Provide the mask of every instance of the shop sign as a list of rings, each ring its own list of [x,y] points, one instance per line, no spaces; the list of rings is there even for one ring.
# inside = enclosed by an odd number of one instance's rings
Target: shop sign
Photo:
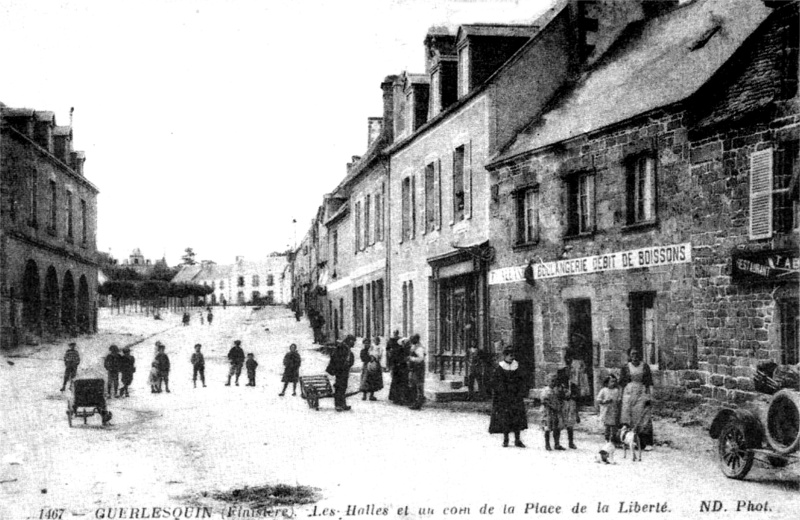
[[[733,252],[732,257],[732,278],[734,282],[773,282],[796,281],[800,279],[800,252],[791,250],[769,250],[757,252]]]
[[[623,270],[689,263],[693,260],[691,243],[683,243],[670,245],[651,247],[579,258],[545,262],[533,263],[529,272],[533,280]],[[525,271],[528,266],[524,265],[491,270],[489,274],[489,285],[517,282],[525,280]]]

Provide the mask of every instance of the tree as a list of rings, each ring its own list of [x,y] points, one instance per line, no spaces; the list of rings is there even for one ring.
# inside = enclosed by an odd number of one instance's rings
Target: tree
[[[196,254],[190,246],[185,249],[185,253],[182,257],[183,265],[195,265],[196,263],[195,258]]]

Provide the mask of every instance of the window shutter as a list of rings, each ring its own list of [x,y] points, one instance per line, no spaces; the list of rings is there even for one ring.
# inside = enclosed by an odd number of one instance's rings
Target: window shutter
[[[467,219],[471,218],[472,214],[472,180],[473,176],[472,157],[472,142],[471,140],[466,144],[465,157],[465,165],[463,177],[464,187],[464,218]]]
[[[426,166],[422,171],[422,196],[423,200],[422,217],[422,227],[421,234],[424,235],[428,232],[428,218],[429,212],[433,210],[433,194],[428,192],[428,178],[427,176],[428,170]]]
[[[456,159],[457,157],[455,149],[452,154],[451,168],[451,172],[450,179],[452,185],[450,191],[450,203],[451,211],[450,226],[453,226],[455,222],[456,208],[456,199],[455,195],[456,191],[455,180],[455,174],[457,166],[456,163]]]
[[[416,222],[417,218],[416,207],[416,190],[415,175],[412,175],[411,178],[410,189],[411,195],[410,199],[411,205],[411,223],[410,238],[414,240],[416,233]]]
[[[772,215],[773,149],[752,152],[750,159],[750,212],[749,239],[754,240],[772,237]]]
[[[595,175],[587,175],[587,207],[589,223],[587,231],[594,231],[596,228],[595,203]]]
[[[435,162],[434,179],[434,219],[435,229],[438,230],[441,228],[441,208],[442,204],[441,195],[441,161],[440,159]]]

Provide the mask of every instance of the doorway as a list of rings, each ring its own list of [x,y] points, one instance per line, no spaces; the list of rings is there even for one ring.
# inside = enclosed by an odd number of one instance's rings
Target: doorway
[[[515,350],[516,356],[523,374],[525,375],[529,389],[535,386],[535,368],[534,345],[533,312],[533,302],[530,300],[512,301],[512,344]]]
[[[571,354],[573,359],[573,368],[570,379],[578,384],[581,396],[579,404],[592,404],[594,395],[593,380],[594,354],[592,331],[591,299],[575,299],[567,301],[568,311],[568,338],[567,353]],[[575,361],[582,361],[583,367],[579,369]]]

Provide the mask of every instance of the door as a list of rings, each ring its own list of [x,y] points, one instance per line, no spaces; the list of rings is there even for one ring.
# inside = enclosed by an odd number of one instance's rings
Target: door
[[[525,375],[528,383],[528,388],[535,387],[535,369],[534,346],[533,315],[533,302],[529,300],[512,302],[512,342],[520,368]]]
[[[568,327],[568,353],[572,355],[573,360],[583,361],[583,367],[578,369],[578,364],[573,363],[573,370],[570,378],[579,384],[581,395],[580,404],[591,404],[594,396],[593,381],[593,370],[595,354],[593,347],[591,301],[587,299],[577,299],[568,301],[569,322]]]

